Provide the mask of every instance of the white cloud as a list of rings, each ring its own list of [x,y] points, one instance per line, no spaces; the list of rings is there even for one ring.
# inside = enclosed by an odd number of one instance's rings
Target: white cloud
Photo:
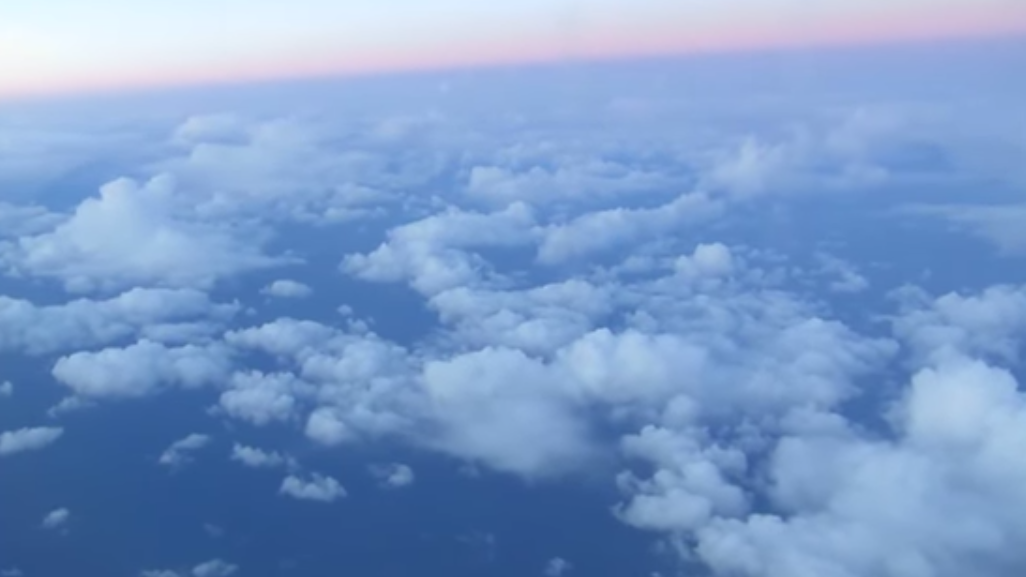
[[[280,494],[290,496],[296,499],[330,503],[347,496],[346,491],[336,479],[314,473],[307,480],[291,475],[284,479],[279,490]]]
[[[568,561],[560,557],[556,557],[549,560],[546,564],[543,574],[547,577],[561,577],[573,568],[572,564]]]
[[[828,287],[831,291],[839,293],[858,293],[866,290],[869,286],[869,282],[852,263],[828,254],[818,254],[817,259],[820,266],[820,272],[833,278]]]
[[[204,346],[188,345],[180,347],[171,347],[145,339],[124,348],[109,348],[93,352],[80,352],[59,358],[51,371],[55,379],[72,390],[75,395],[88,399],[123,398],[135,398],[155,393],[167,386],[178,386],[192,388],[220,383],[230,375],[230,353],[225,347],[215,344]]]
[[[714,521],[698,532],[697,553],[719,574],[767,577],[802,575],[933,575],[944,577],[966,575],[1011,575],[1026,562],[1022,549],[1010,545],[1026,539],[1026,524],[1016,512],[1026,507],[1026,467],[1017,465],[1013,440],[1026,434],[1026,398],[1009,372],[967,358],[954,358],[916,373],[896,415],[897,438],[885,442],[848,431],[787,437],[776,447],[771,468],[771,493],[781,513]]]
[[[370,470],[381,486],[389,488],[399,488],[406,487],[413,484],[415,480],[415,476],[412,468],[407,465],[399,463],[392,463],[392,464],[372,466]]]
[[[231,455],[232,460],[239,462],[248,467],[257,468],[273,468],[284,466],[287,461],[280,453],[264,451],[258,448],[241,445],[236,443],[233,447]]]
[[[232,374],[228,389],[221,394],[218,405],[228,415],[234,418],[246,421],[256,426],[262,426],[275,422],[288,421],[295,414],[297,403],[295,395],[302,393],[303,383],[288,373],[267,374],[254,371]]]
[[[556,265],[658,237],[676,228],[709,220],[719,215],[723,208],[721,203],[700,192],[684,194],[669,203],[653,208],[619,208],[587,213],[566,223],[547,226],[536,258],[541,265]]]
[[[313,293],[312,289],[308,286],[297,281],[286,279],[280,279],[272,282],[261,290],[262,294],[278,298],[293,299],[300,299],[310,297]]]
[[[582,159],[567,159],[552,169],[536,165],[520,170],[502,166],[486,165],[476,166],[470,169],[466,189],[467,198],[495,205],[505,205],[517,202],[529,202],[538,206],[569,201],[588,204],[607,199],[659,191],[681,185],[678,180],[653,171],[639,170],[610,160]]]
[[[159,164],[157,168],[173,176],[179,182],[182,195],[189,200],[195,213],[212,221],[243,217],[257,217],[263,220],[289,220],[321,223],[345,221],[378,214],[378,206],[395,201],[395,196],[388,191],[401,184],[390,177],[383,157],[360,151],[340,149],[330,141],[338,136],[321,126],[291,118],[252,122],[236,117],[222,115],[214,117],[191,117],[178,128],[172,139],[181,147],[181,154]]]
[[[997,285],[989,287],[977,294],[950,293],[934,298],[920,289],[907,287],[894,293],[901,306],[901,312],[892,320],[894,333],[909,345],[921,364],[931,357],[948,355],[954,352],[995,357],[1007,362],[1015,362],[1021,357],[1022,335],[1026,333],[1026,287]]]
[[[0,384],[0,398],[11,397],[14,393],[14,386],[12,382],[8,381],[2,381]]]
[[[238,571],[238,566],[219,559],[214,559],[199,564],[192,568],[191,574],[195,577],[227,577],[234,574]]]
[[[261,236],[258,231],[247,231],[243,240],[239,232],[221,224],[210,224],[180,216],[175,207],[176,191],[173,179],[161,176],[153,179],[142,186],[126,178],[103,185],[98,197],[88,198],[77,206],[72,216],[50,232],[21,238],[6,250],[3,258],[14,272],[61,279],[68,290],[77,292],[108,291],[134,285],[208,288],[218,280],[252,269],[271,266],[279,262],[260,253]]]
[[[501,211],[489,213],[468,212],[453,208],[421,220],[394,228],[388,232],[388,240],[368,254],[350,254],[342,262],[342,270],[361,279],[376,282],[396,282],[408,280],[415,289],[428,296],[476,281],[488,268],[486,261],[469,250],[474,248],[523,246],[532,242],[535,235],[535,222],[532,210],[524,203],[513,203]]]
[[[161,455],[158,460],[159,464],[174,468],[178,468],[191,463],[193,459],[191,454],[207,446],[211,441],[211,437],[207,435],[194,433],[172,443]]]
[[[139,335],[152,336],[166,335],[177,328],[190,327],[190,336],[198,336],[212,332],[237,312],[238,304],[214,304],[205,293],[190,289],[140,289],[136,288],[106,300],[77,299],[60,305],[38,306],[24,300],[14,299],[0,295],[0,349],[22,351],[36,355],[78,348],[86,348],[110,343]]]
[[[45,529],[53,530],[65,527],[70,518],[70,511],[66,508],[58,508],[45,515],[42,521],[41,526]]]
[[[26,428],[0,433],[0,457],[28,451],[33,451],[42,449],[57,441],[64,433],[64,428],[46,427],[36,427],[34,428]]]

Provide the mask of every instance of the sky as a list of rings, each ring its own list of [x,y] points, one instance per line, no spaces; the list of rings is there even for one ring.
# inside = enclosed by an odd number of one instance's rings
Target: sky
[[[3,42],[51,56],[2,77],[18,98],[0,100],[0,577],[405,577],[1022,577],[1026,569],[1026,257],[1026,76],[1026,34],[1013,35],[1019,9],[1002,2],[761,3],[594,3],[545,12],[533,5],[440,9],[393,3],[301,3],[155,3],[149,13],[125,2],[2,4]],[[401,47],[384,45],[385,31],[405,30]],[[249,16],[227,33],[235,7]],[[565,55],[626,56],[576,62]],[[782,16],[804,10],[802,26]]]
[[[1017,0],[733,0],[725,3],[700,0],[624,0],[491,2],[390,0],[339,2],[327,0],[225,0],[165,2],[117,0],[43,0],[0,3],[0,97],[189,84],[485,65],[755,49],[1002,35],[1026,32],[1026,6]]]

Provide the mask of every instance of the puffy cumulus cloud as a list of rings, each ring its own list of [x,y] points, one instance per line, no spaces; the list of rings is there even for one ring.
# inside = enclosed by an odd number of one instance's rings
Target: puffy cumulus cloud
[[[535,165],[525,168],[489,165],[474,166],[469,172],[465,190],[468,198],[475,201],[502,206],[517,202],[528,202],[539,206],[569,202],[588,204],[624,197],[656,193],[682,185],[680,178],[652,170],[639,169],[628,164],[602,159],[574,158],[562,160],[557,166],[549,167]]]
[[[265,451],[258,448],[241,445],[237,443],[232,447],[231,459],[248,467],[255,468],[275,468],[283,466],[287,464],[287,460],[281,453],[270,451]]]
[[[547,562],[543,571],[543,575],[546,577],[561,577],[572,569],[573,565],[568,561],[560,557],[556,557],[551,559]]]
[[[211,441],[211,436],[194,433],[172,443],[161,455],[158,460],[159,463],[168,467],[177,468],[184,466],[192,462],[192,453],[208,446]]]
[[[513,248],[529,245],[536,236],[536,226],[533,211],[525,203],[513,203],[501,211],[486,213],[471,212],[453,208],[440,213],[390,230],[386,241],[369,254],[349,254],[342,263],[342,271],[362,279],[377,282],[392,282],[407,281],[419,292],[429,295],[474,282],[488,273],[489,266],[486,260],[471,250],[483,248]]]
[[[239,568],[237,565],[227,562],[221,559],[213,559],[199,564],[192,568],[191,573],[192,577],[227,577],[236,573]]]
[[[430,298],[428,303],[458,341],[468,346],[507,346],[533,353],[546,353],[570,342],[592,329],[615,309],[614,292],[609,287],[596,285],[584,280],[574,279],[521,290],[503,290],[483,288],[459,287],[446,290]]]
[[[192,289],[153,289],[135,288],[106,300],[79,299],[58,305],[37,306],[28,301],[0,296],[0,349],[20,351],[35,355],[102,345],[137,336],[143,336],[156,340],[175,341],[175,335],[192,339],[211,334],[238,311],[238,304],[215,304],[205,293]]]
[[[356,440],[365,435],[376,436],[401,432],[406,426],[405,410],[407,393],[415,363],[408,351],[369,332],[349,332],[310,321],[282,318],[260,326],[231,332],[226,335],[227,342],[242,350],[262,352],[292,366],[294,377],[284,373],[251,379],[255,391],[261,398],[275,400],[280,408],[286,395],[298,401],[302,399],[319,406],[309,414],[305,427],[307,436],[321,443],[329,445]]]
[[[1026,400],[1010,372],[962,356],[917,372],[895,415],[896,439],[874,439],[849,427],[836,431],[785,437],[776,448],[770,468],[771,494],[780,513],[717,519],[697,532],[697,554],[719,574],[762,576],[807,575],[934,575],[941,577],[964,575],[1011,576],[1026,563],[1022,549],[1011,545],[1025,539],[1026,523],[1015,512],[1026,506],[1026,470],[1014,456],[1015,444],[1026,432]]]
[[[949,293],[935,298],[919,288],[906,287],[893,293],[902,308],[892,320],[894,333],[905,341],[921,362],[932,356],[947,355],[953,352],[990,356],[1009,362],[1018,361],[1022,347],[1022,336],[1026,331],[1026,287],[1006,285],[989,287],[977,294]]]
[[[268,296],[287,299],[300,299],[310,297],[313,293],[312,289],[308,286],[297,281],[286,279],[280,279],[274,281],[262,289],[261,293]]]
[[[831,279],[828,284],[829,290],[836,293],[860,293],[869,288],[869,280],[861,274],[856,266],[851,263],[832,255],[821,253],[816,258],[820,266],[819,273]]]
[[[279,490],[280,494],[292,497],[296,499],[330,503],[347,496],[346,491],[337,480],[331,477],[313,473],[307,480],[291,475],[284,479]]]
[[[303,394],[309,387],[297,379],[290,373],[281,373],[267,374],[255,371],[233,373],[227,388],[221,395],[219,401],[219,407],[226,414],[236,419],[246,421],[256,426],[263,426],[273,422],[282,422],[290,420],[296,413],[298,403],[296,398],[296,394]]]
[[[784,136],[748,135],[735,144],[721,147],[705,159],[700,180],[703,186],[713,191],[721,192],[738,201],[765,195],[872,188],[904,172],[914,176],[922,168],[910,166],[894,153],[896,139],[908,142],[903,132],[913,120],[895,111],[863,107],[847,111],[842,118],[833,117],[827,122],[806,122],[793,127]]]
[[[156,168],[175,177],[197,214],[209,219],[252,216],[273,220],[285,219],[319,223],[344,221],[379,214],[380,205],[393,203],[395,195],[390,191],[402,184],[390,171],[386,159],[365,151],[339,147],[338,134],[332,134],[308,121],[286,118],[255,122],[232,116],[190,117],[175,132],[172,139],[180,148],[180,153],[158,164]]]
[[[370,468],[370,472],[378,481],[381,486],[387,488],[402,488],[412,485],[415,480],[415,476],[412,468],[407,465],[399,463],[393,463],[385,465],[375,465]]]
[[[45,529],[52,530],[61,529],[65,527],[69,521],[71,513],[67,508],[58,508],[46,514],[41,523],[41,527]]]
[[[675,269],[682,275],[696,279],[709,278],[728,277],[734,272],[734,260],[731,250],[720,242],[710,244],[700,244],[696,246],[692,254],[679,257],[675,263]]]
[[[174,179],[160,175],[141,185],[132,180],[120,179],[102,186],[98,196],[85,199],[75,209],[72,215],[49,232],[21,238],[3,247],[2,258],[13,273],[56,278],[63,281],[68,290],[79,292],[113,290],[133,285],[145,285],[165,287],[209,287],[219,280],[249,270],[275,265],[281,261],[261,254],[260,247],[263,235],[258,230],[242,230],[228,223],[209,223],[181,214]]]
[[[652,239],[657,238],[677,228],[707,221],[721,214],[723,207],[722,203],[701,192],[685,193],[670,202],[654,208],[619,208],[585,213],[565,223],[553,224],[546,227],[537,254],[538,262],[545,265],[556,265]]]
[[[57,381],[71,390],[74,395],[86,399],[137,398],[155,393],[166,387],[193,388],[225,382],[231,373],[231,351],[218,343],[172,347],[147,340],[142,340],[134,344],[121,348],[108,348],[97,351],[79,352],[59,358],[51,371]]]
[[[14,393],[14,386],[12,382],[7,380],[0,382],[0,398],[11,397]]]
[[[487,348],[447,360],[431,361],[425,366],[422,379],[432,420],[437,423],[438,432],[420,442],[471,461],[480,462],[494,469],[530,477],[537,477],[571,471],[596,456],[589,438],[588,424],[576,410],[555,375],[542,363],[517,350]]]
[[[64,434],[64,429],[57,427],[37,427],[33,428],[24,428],[0,433],[0,457],[31,451],[40,450],[56,442]]]

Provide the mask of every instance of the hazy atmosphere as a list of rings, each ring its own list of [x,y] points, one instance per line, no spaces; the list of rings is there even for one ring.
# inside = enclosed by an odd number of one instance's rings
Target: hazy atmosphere
[[[38,0],[0,5],[0,577],[1022,577],[1026,568],[1026,99],[1026,4],[1012,0],[764,1],[419,2]]]

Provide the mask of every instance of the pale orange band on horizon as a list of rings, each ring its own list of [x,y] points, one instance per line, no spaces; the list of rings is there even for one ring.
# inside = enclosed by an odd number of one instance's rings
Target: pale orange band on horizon
[[[439,46],[378,50],[357,56],[342,54],[322,54],[282,58],[275,62],[232,62],[201,67],[149,70],[113,70],[103,74],[63,75],[59,78],[39,78],[20,84],[6,82],[0,74],[0,99],[101,92],[112,92],[169,87],[299,79],[320,77],[411,72],[505,65],[554,63],[567,60],[594,60],[767,50],[802,47],[856,46],[895,42],[1026,35],[1026,3],[1017,14],[990,14],[970,9],[902,18],[886,18],[870,15],[857,19],[848,18],[817,22],[811,27],[803,27],[792,22],[785,26],[732,27],[728,30],[714,30],[681,38],[668,23],[663,30],[646,30],[643,34],[607,31],[570,46],[552,37],[535,37],[456,43]]]

